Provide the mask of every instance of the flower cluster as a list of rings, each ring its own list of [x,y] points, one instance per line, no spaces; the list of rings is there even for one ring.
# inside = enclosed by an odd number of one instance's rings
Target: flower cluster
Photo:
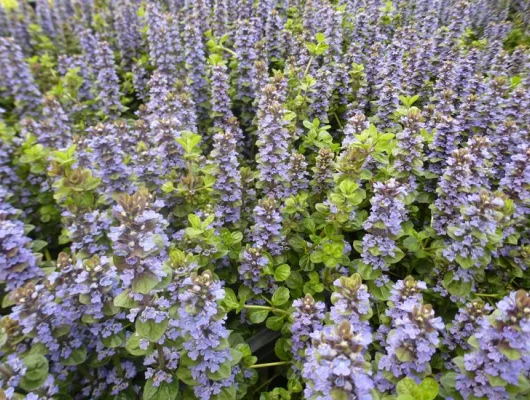
[[[293,307],[297,308],[293,315],[293,319],[294,321],[291,327],[292,337],[292,350],[295,360],[303,363],[305,360],[305,353],[310,345],[311,334],[322,329],[323,325],[325,305],[323,302],[315,301],[313,297],[308,293],[303,299],[298,299],[293,302]]]
[[[348,320],[353,330],[368,336],[371,334],[371,329],[367,321],[370,318],[372,311],[370,307],[369,294],[366,285],[362,284],[361,278],[359,274],[355,274],[350,277],[342,277],[334,282],[334,292],[331,298],[333,305],[330,314],[330,318],[334,323],[339,324],[344,320]]]
[[[24,224],[16,219],[17,211],[7,203],[7,193],[5,189],[0,187],[0,274],[0,282],[4,283],[7,291],[9,291],[22,286],[27,282],[37,278],[42,275],[42,271],[38,266],[38,261],[36,256],[31,249],[31,239],[27,237]]]
[[[2,37],[0,40],[0,51],[2,62],[1,68],[2,70],[0,77],[2,85],[8,96],[12,97],[17,105],[17,112],[21,115],[28,113],[33,114],[42,101],[42,96],[28,65],[24,60],[24,56],[20,47],[15,39]]]
[[[194,390],[197,397],[203,400],[209,399],[214,395],[220,393],[223,388],[232,385],[235,377],[230,373],[231,355],[227,345],[222,342],[228,338],[228,332],[224,325],[224,318],[221,310],[216,303],[223,298],[224,292],[219,281],[215,281],[210,271],[206,271],[199,275],[193,273],[182,282],[183,291],[178,297],[180,304],[179,312],[180,318],[178,324],[181,329],[185,340],[184,347],[187,356],[193,363],[190,369],[191,375],[197,384]],[[228,362],[228,373],[224,370]]]
[[[483,325],[485,320],[492,309],[490,305],[479,300],[473,300],[472,302],[459,310],[452,323],[444,340],[445,343],[452,351],[458,346],[463,349],[467,350],[471,348],[467,340],[474,334],[474,332]]]
[[[472,351],[456,361],[460,372],[456,379],[456,389],[460,391],[465,399],[469,396],[504,399],[509,399],[511,395],[506,388],[507,384],[517,386],[521,375],[526,374],[530,367],[528,336],[530,332],[529,318],[530,314],[530,298],[525,291],[520,290],[512,293],[497,304],[497,311],[488,319],[483,319],[474,335],[475,340],[471,342]]]
[[[498,249],[502,235],[502,231],[509,226],[510,215],[503,198],[498,196],[492,195],[483,189],[480,193],[468,195],[466,203],[461,206],[460,217],[454,224],[448,227],[448,234],[452,240],[449,246],[441,252],[450,262],[455,261],[464,269],[485,267],[490,263],[491,253]]]
[[[256,143],[259,149],[257,159],[260,183],[262,184],[264,194],[280,199],[286,195],[286,187],[289,181],[288,169],[289,165],[289,149],[291,142],[291,135],[286,126],[287,122],[285,119],[285,110],[280,102],[282,96],[281,89],[278,85],[268,84],[262,89],[262,93],[258,115],[258,139]]]
[[[237,143],[233,132],[228,130],[214,135],[214,149],[211,154],[212,160],[218,170],[214,173],[216,180],[214,187],[219,193],[220,198],[215,213],[221,224],[230,224],[237,223],[240,219],[242,195],[241,186],[241,175],[239,169],[239,165],[236,148]]]
[[[364,263],[382,271],[387,271],[389,265],[401,259],[395,241],[402,232],[401,225],[405,220],[407,213],[403,200],[406,193],[406,188],[399,184],[394,178],[385,183],[376,183],[374,186],[374,196],[371,201],[372,205],[372,209],[370,215],[364,224],[364,229],[368,232],[363,238],[362,243],[363,251],[362,258]]]
[[[370,373],[369,363],[365,360],[363,355],[364,351],[371,341],[371,337],[351,329],[349,321],[344,321],[338,325],[328,326],[313,334],[313,344],[308,351],[307,361],[304,365],[303,376],[308,382],[304,394],[308,398],[324,398],[329,395],[338,397],[362,399],[371,399],[370,391],[374,386]]]
[[[167,275],[163,270],[163,262],[166,248],[168,244],[168,239],[163,230],[166,221],[156,210],[161,206],[161,202],[156,200],[145,190],[141,190],[132,195],[122,194],[118,199],[118,203],[113,209],[113,215],[120,225],[110,228],[109,234],[114,252],[116,265],[120,273],[119,275],[124,287],[131,288],[135,293],[145,294]]]
[[[69,399],[191,400],[274,399],[521,399],[530,397],[530,353],[528,331],[530,244],[530,13],[529,0],[339,0],[0,0],[0,400]]]
[[[112,123],[100,124],[89,130],[90,136],[87,140],[86,146],[89,152],[87,156],[91,163],[94,171],[97,171],[97,177],[102,180],[101,189],[106,195],[111,195],[117,192],[125,192],[129,191],[130,179],[131,172],[127,165],[125,165],[125,153],[122,148],[122,140],[126,138],[120,137],[119,132],[116,125]]]
[[[445,327],[440,317],[434,317],[434,311],[431,305],[426,305],[412,306],[408,303],[400,307],[401,316],[393,320],[395,328],[388,333],[386,350],[387,354],[382,357],[379,362],[379,369],[390,372],[394,378],[410,377],[418,379],[423,374],[430,368],[429,363],[437,348],[440,342],[439,332]]]
[[[269,197],[259,201],[254,210],[254,217],[255,223],[252,227],[251,236],[252,236],[252,240],[258,248],[261,248],[267,251],[273,255],[279,255],[282,251],[281,216],[276,204],[275,198]]]

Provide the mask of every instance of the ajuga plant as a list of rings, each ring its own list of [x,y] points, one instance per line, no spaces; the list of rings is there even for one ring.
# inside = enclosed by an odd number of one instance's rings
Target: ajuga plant
[[[70,399],[161,400],[354,400],[521,400],[530,398],[530,301],[530,24],[528,0],[394,0],[390,1],[284,0],[0,0],[0,400]]]

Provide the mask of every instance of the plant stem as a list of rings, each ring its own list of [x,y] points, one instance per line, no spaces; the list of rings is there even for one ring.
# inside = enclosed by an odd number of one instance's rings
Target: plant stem
[[[44,250],[44,253],[46,261],[51,262],[52,260],[51,255],[48,249],[46,247]]]
[[[290,315],[290,313],[285,310],[267,306],[251,305],[246,305],[243,307],[247,309],[266,310],[286,315]]]
[[[220,46],[221,49],[227,52],[236,57],[237,57],[237,53],[232,50],[229,49],[223,46]]]
[[[266,381],[256,389],[252,392],[254,393],[252,394],[261,393],[260,390],[265,387],[280,375],[273,375],[273,377]]]
[[[501,297],[501,295],[495,294],[480,293],[476,293],[477,296],[486,297]]]
[[[261,364],[256,364],[249,367],[255,369],[261,368],[264,368],[276,366],[286,365],[291,364],[291,361],[280,361],[278,362],[267,363]]]
[[[163,349],[163,346],[159,344],[157,344],[158,357],[159,365],[162,370],[165,369],[165,357]]]
[[[333,114],[337,122],[340,129],[344,129],[343,125],[341,123],[335,111]]]
[[[303,82],[307,75],[309,71],[309,70],[314,58],[314,56],[311,56],[309,60],[305,70],[303,76],[301,80],[301,82]],[[296,97],[298,97],[301,93],[302,89],[301,84],[300,86]],[[304,91],[305,93],[305,90]]]
[[[8,367],[0,366],[0,375],[4,377],[5,377],[6,380],[10,378],[12,375],[8,369],[6,368]]]
[[[124,376],[124,372],[122,367],[120,359],[118,355],[115,355],[113,358],[113,362],[116,368],[118,375],[118,376],[122,377]]]

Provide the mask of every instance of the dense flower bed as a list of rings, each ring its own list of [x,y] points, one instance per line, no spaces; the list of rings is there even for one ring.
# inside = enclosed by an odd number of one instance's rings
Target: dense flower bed
[[[51,0],[1,0],[0,17],[0,400],[134,399],[157,400],[186,399],[431,400],[530,399],[530,199],[530,2],[526,0]]]

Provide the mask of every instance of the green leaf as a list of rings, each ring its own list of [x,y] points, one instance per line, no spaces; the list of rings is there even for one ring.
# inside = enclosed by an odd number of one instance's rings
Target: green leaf
[[[111,348],[115,348],[121,346],[123,343],[125,339],[125,332],[123,331],[116,334],[114,334],[108,337],[103,338],[103,336],[101,339],[102,343],[107,347]]]
[[[323,262],[325,255],[322,251],[318,250],[315,250],[310,254],[309,259],[312,263],[319,263]]]
[[[0,348],[1,348],[7,343],[8,337],[7,333],[5,329],[1,329],[0,332]]]
[[[391,281],[386,284],[382,286],[378,286],[372,281],[366,283],[369,289],[369,292],[378,300],[382,301],[386,301],[389,299],[392,286]]]
[[[464,363],[464,357],[461,356],[453,358],[453,361],[461,371],[465,371],[466,369]]]
[[[298,393],[302,391],[303,389],[303,387],[300,381],[296,377],[296,375],[294,375],[289,379],[287,387],[290,392],[294,393]]]
[[[233,385],[229,387],[222,387],[221,392],[217,394],[210,397],[210,400],[232,400],[237,398],[236,393],[237,395],[237,390],[235,385]]]
[[[363,280],[374,280],[378,278],[381,274],[381,270],[375,269],[372,266],[359,261],[356,265],[358,269],[358,272],[361,276]]]
[[[170,383],[164,382],[160,382],[159,386],[155,386],[153,381],[154,380],[150,379],[146,381],[144,387],[142,400],[173,400],[177,399],[179,390],[179,382],[176,378]]]
[[[242,358],[243,357],[243,353],[240,351],[233,348],[231,348],[229,349],[231,356],[231,365],[233,366],[238,364]]]
[[[166,319],[158,323],[153,320],[149,319],[144,322],[141,321],[141,318],[137,318],[135,325],[136,331],[138,334],[152,342],[157,342],[162,336],[165,332],[167,328],[168,324],[168,320]]]
[[[350,400],[351,398],[348,393],[341,388],[338,388],[336,387],[331,389],[330,394],[332,400]]]
[[[220,380],[229,378],[231,374],[231,363],[232,362],[228,361],[219,366],[219,369],[215,372],[211,373],[213,372],[208,371],[207,373],[209,378],[213,380]]]
[[[290,275],[287,279],[286,281],[286,285],[291,289],[296,289],[300,290],[302,289],[304,284],[304,280],[301,274],[297,271],[292,271]]]
[[[418,386],[413,379],[409,378],[405,378],[398,382],[396,388],[398,395],[407,395],[412,397],[415,399],[420,400],[420,395]]]
[[[167,182],[166,182],[162,185],[161,190],[165,193],[170,193],[175,189],[173,183],[169,181]]]
[[[276,341],[275,346],[275,353],[278,357],[280,360],[285,361],[290,360],[291,356],[290,358],[289,352],[290,347],[286,339],[285,338],[281,338]]]
[[[418,241],[415,237],[409,236],[403,241],[403,245],[404,245],[406,249],[412,252],[416,252],[420,250],[420,245]]]
[[[311,260],[309,255],[305,254],[300,258],[299,263],[300,268],[304,271],[311,271],[314,269],[314,265],[312,261]]]
[[[84,346],[80,347],[80,348],[73,350],[71,354],[66,360],[62,361],[62,364],[68,366],[73,366],[78,365],[82,363],[86,360],[87,354],[87,348]]]
[[[243,238],[243,234],[240,232],[232,232],[231,234],[232,242],[233,244],[241,242]]]
[[[266,319],[269,313],[269,310],[249,310],[248,315],[251,322],[256,324],[261,323]]]
[[[188,386],[193,386],[197,385],[197,382],[192,377],[190,369],[186,366],[182,364],[178,367],[177,373],[177,377]]]
[[[480,345],[479,345],[478,341],[474,335],[470,337],[469,338],[467,341],[470,346],[476,349],[480,349]]]
[[[151,351],[151,343],[149,343],[148,349],[144,350],[140,348],[140,342],[143,338],[137,333],[134,333],[134,334],[130,336],[125,345],[126,350],[132,355],[135,356],[141,356],[145,355],[149,352]]]
[[[441,381],[443,387],[448,388],[455,388],[456,384],[456,377],[459,375],[455,372],[448,372],[440,379],[440,383]]]
[[[234,292],[231,288],[225,288],[225,297],[223,300],[224,305],[225,305],[228,310],[235,309],[237,309],[239,305],[236,294]]]
[[[522,357],[522,355],[520,351],[516,349],[513,349],[504,345],[500,345],[500,352],[504,355],[509,359],[513,361],[518,360]]]
[[[274,277],[277,282],[285,281],[289,278],[291,271],[290,266],[286,264],[281,264],[283,265],[278,266],[275,271],[274,273]]]
[[[285,287],[279,287],[275,292],[272,297],[271,300],[272,304],[276,306],[280,306],[284,304],[289,300],[290,294],[289,289]]]
[[[465,282],[461,279],[457,280],[454,279],[454,275],[451,271],[445,274],[443,281],[443,285],[448,291],[451,295],[464,296],[471,292],[472,285],[472,281]]]
[[[507,382],[499,376],[495,376],[487,374],[486,374],[489,384],[494,387],[503,387],[507,386]]]
[[[14,297],[9,294],[7,294],[3,297],[2,301],[1,308],[7,308],[15,304],[15,302],[13,298]]]
[[[461,267],[465,269],[469,269],[473,267],[475,264],[475,262],[469,257],[462,257],[461,255],[457,255],[456,257],[456,261]]]
[[[396,247],[393,251],[395,255],[392,257],[385,257],[385,260],[390,264],[394,264],[402,260],[405,255],[405,253],[398,247]]]
[[[398,360],[404,362],[412,362],[413,360],[413,356],[409,350],[403,347],[399,347],[395,350],[395,354]]]
[[[119,294],[115,297],[113,302],[114,306],[118,307],[129,308],[133,308],[138,307],[138,302],[134,300],[130,297],[131,291],[130,289],[126,289]]]
[[[267,328],[275,331],[279,331],[282,327],[284,323],[284,317],[282,316],[272,316],[268,318],[266,322],[266,326]]]
[[[189,214],[188,217],[188,219],[190,223],[193,228],[201,229],[201,223],[200,219],[197,215],[193,214]]]
[[[149,273],[145,273],[141,275],[136,277],[135,277],[132,283],[132,290],[137,293],[144,294],[148,294],[159,282],[159,278],[153,274]]]
[[[31,250],[34,252],[38,252],[48,245],[49,244],[45,241],[36,239],[38,240],[34,240],[31,244]]]
[[[26,366],[26,374],[21,380],[19,385],[23,389],[27,391],[31,391],[40,387],[46,380],[48,376],[49,367],[47,359],[42,355],[37,354],[33,354],[28,356],[24,357],[23,361]]]
[[[437,382],[432,378],[427,378],[421,382],[419,386],[419,391],[421,395],[421,399],[424,400],[434,400],[437,396],[439,392],[439,386]]]

